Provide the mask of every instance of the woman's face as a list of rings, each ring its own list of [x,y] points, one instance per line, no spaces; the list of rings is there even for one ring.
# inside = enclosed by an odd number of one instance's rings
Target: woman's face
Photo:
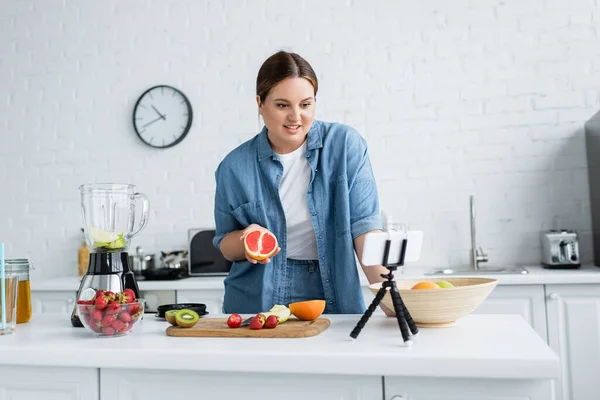
[[[304,141],[314,119],[315,107],[315,98],[313,85],[306,79],[296,77],[285,79],[272,88],[262,104],[258,95],[257,100],[259,112],[262,116],[268,131],[268,137],[275,152],[281,154],[289,153],[300,147]]]

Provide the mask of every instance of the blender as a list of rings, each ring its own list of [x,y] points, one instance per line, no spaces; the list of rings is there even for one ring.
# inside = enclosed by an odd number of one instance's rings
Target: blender
[[[85,184],[80,186],[81,201],[85,240],[90,250],[89,261],[87,271],[81,281],[77,296],[78,301],[83,294],[86,300],[88,294],[100,289],[117,293],[129,288],[134,291],[136,298],[140,297],[138,286],[133,272],[130,268],[127,250],[132,238],[141,232],[147,223],[149,207],[148,199],[144,194],[136,192],[135,185],[124,184],[100,183],[102,184]],[[71,316],[71,324],[76,327],[83,327],[78,315],[77,301]],[[141,205],[141,217],[138,223],[135,227],[136,202],[139,198]]]

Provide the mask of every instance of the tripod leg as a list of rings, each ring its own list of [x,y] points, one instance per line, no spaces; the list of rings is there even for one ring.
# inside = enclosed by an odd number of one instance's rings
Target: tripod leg
[[[403,304],[400,298],[399,292],[393,284],[390,290],[391,293],[397,320],[401,331],[404,342],[409,341],[409,334],[407,325],[408,325],[404,315],[403,307],[402,306]]]
[[[374,299],[356,326],[350,334],[352,338],[356,339],[372,314],[380,303],[384,296],[385,296],[386,288],[383,284]]]
[[[391,294],[395,309],[397,310],[396,313],[398,316],[398,310],[403,316],[403,318],[407,325],[413,335],[416,335],[419,331],[413,319],[408,310],[403,302],[398,290],[394,282],[392,283]]]

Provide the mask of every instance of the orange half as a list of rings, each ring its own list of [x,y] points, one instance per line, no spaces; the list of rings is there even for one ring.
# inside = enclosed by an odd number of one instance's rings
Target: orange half
[[[307,301],[297,302],[289,304],[289,308],[292,314],[296,317],[301,320],[309,321],[316,320],[323,312],[325,308],[326,304],[326,300],[309,300]]]

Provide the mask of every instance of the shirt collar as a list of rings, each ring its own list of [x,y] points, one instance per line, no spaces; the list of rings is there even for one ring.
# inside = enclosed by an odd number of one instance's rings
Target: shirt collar
[[[321,124],[318,120],[313,120],[312,126],[308,133],[307,142],[307,152],[318,148],[323,148],[323,141],[321,129]],[[261,161],[268,157],[274,158],[276,154],[272,149],[269,143],[267,135],[267,129],[265,125],[261,131],[258,135],[258,160]]]

